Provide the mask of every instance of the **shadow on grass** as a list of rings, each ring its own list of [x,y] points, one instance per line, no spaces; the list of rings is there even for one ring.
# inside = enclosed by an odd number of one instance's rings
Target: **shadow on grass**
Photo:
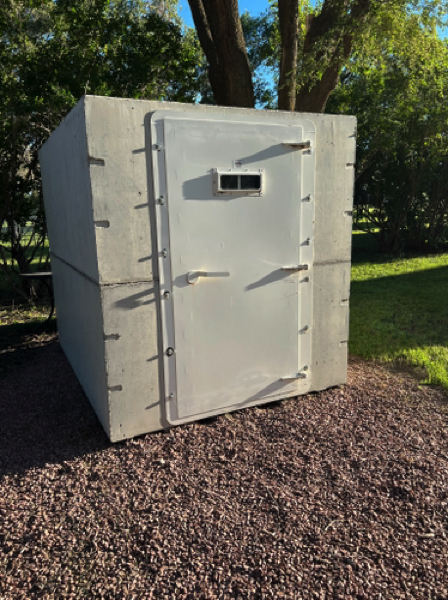
[[[375,233],[369,233],[358,231],[354,231],[352,238],[352,264],[366,263],[373,264],[383,264],[397,259],[397,255],[389,254],[380,251],[378,238],[379,234]],[[409,253],[409,258],[418,256],[418,254],[413,253]]]
[[[9,347],[18,348],[29,343],[34,338],[53,336],[57,333],[57,322],[54,316],[49,322],[44,318],[39,318],[31,319],[25,322],[7,324],[0,327],[0,351]]]
[[[54,463],[60,464],[99,450],[110,447],[110,443],[60,347],[55,335],[40,336],[31,340],[26,335],[18,336],[16,330],[16,343],[7,348],[3,345],[0,355],[2,367],[0,390],[0,434],[2,441],[0,453],[0,476],[18,474],[30,469]],[[6,338],[1,330],[1,336],[3,343]],[[23,331],[29,331],[27,326]]]
[[[353,354],[371,358],[388,355],[398,358],[407,350],[433,347],[448,348],[448,266],[442,266],[401,274],[378,277],[361,281],[352,281],[351,286],[350,315],[350,350]]]

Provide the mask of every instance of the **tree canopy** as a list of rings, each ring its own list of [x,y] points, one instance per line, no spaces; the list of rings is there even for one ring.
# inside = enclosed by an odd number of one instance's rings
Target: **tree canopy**
[[[324,0],[312,6],[309,0],[272,0],[271,9],[261,19],[239,18],[237,0],[189,0],[198,37],[207,60],[210,83],[216,102],[220,105],[254,107],[256,99],[256,80],[254,86],[252,58],[257,57],[267,61],[274,59],[278,71],[277,102],[278,109],[311,112],[323,112],[329,97],[338,84],[340,74],[363,43],[364,38],[382,34],[381,30],[375,30],[381,20],[385,27],[388,15],[399,15],[403,20],[413,13],[420,14],[425,21],[442,22],[445,15],[445,0],[390,0],[386,3],[382,0]],[[270,50],[270,58],[265,57]]]
[[[188,102],[194,101],[197,94],[197,66],[200,61],[198,45],[192,35],[183,36],[174,3],[153,4],[137,0],[4,0],[0,12],[0,220],[2,227],[0,242],[1,265],[6,275],[11,276],[7,264],[10,259],[22,271],[26,271],[35,254],[42,249],[45,232],[37,150],[78,99],[85,93],[139,98],[166,99]],[[32,233],[22,234],[25,224],[29,224],[32,216]]]

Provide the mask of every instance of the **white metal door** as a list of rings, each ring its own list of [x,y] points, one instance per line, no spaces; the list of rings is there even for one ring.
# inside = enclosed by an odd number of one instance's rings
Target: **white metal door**
[[[197,115],[158,111],[151,118],[152,154],[157,223],[164,357],[164,380],[167,421],[174,424],[305,392],[309,389],[311,345],[312,278],[314,189],[314,124],[304,119],[293,126],[250,121],[238,117],[225,121]]]

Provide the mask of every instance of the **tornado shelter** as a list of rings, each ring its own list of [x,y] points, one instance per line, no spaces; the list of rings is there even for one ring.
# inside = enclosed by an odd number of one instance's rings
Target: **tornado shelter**
[[[40,155],[60,341],[62,347],[109,438],[113,442],[192,421],[341,384],[346,382],[352,214],[356,124],[354,117],[228,108],[87,96],[80,101],[42,147]]]

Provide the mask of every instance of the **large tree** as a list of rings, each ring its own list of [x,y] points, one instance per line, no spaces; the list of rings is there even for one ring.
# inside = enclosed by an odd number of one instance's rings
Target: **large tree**
[[[278,43],[278,47],[271,50],[278,55],[278,109],[314,112],[323,112],[330,95],[337,85],[341,71],[352,55],[358,43],[367,32],[378,13],[398,10],[404,15],[413,11],[424,11],[431,16],[438,16],[444,0],[429,0],[425,2],[398,0],[325,0],[313,7],[308,0],[279,0],[272,2],[275,25],[273,29],[274,35],[270,42]],[[216,103],[227,106],[253,107],[255,103],[253,69],[248,56],[247,45],[238,9],[238,0],[189,0],[197,34],[208,63],[209,79]]]
[[[175,16],[174,1],[164,3],[141,0],[3,0],[0,7],[0,268],[12,284],[18,281],[13,272],[29,271],[31,263],[43,250],[45,231],[37,150],[82,95],[87,93],[139,98],[164,99],[192,102],[196,99],[196,76],[199,51],[193,37],[184,37]]]
[[[416,14],[411,14],[404,20],[389,14],[386,21],[378,18],[377,27],[385,32],[383,38],[366,38],[362,47],[343,74],[341,83],[330,99],[328,107],[329,112],[356,114],[358,121],[358,132],[354,222],[358,229],[373,232],[381,250],[390,253],[410,250],[435,251],[448,247],[448,106],[446,102],[448,91],[448,43],[439,37],[435,25]]]

